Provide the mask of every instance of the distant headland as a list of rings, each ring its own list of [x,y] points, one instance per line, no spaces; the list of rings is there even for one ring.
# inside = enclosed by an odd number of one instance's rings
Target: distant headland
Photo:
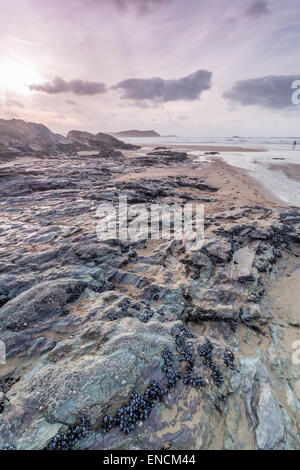
[[[155,131],[153,130],[147,130],[143,131],[134,129],[135,130],[130,130],[118,132],[115,132],[111,133],[111,135],[119,137],[134,137],[132,138],[139,137],[148,137],[146,138],[153,137],[160,137],[162,136]]]

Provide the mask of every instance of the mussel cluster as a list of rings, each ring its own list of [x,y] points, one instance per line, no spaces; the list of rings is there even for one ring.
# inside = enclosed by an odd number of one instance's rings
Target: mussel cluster
[[[177,355],[173,354],[167,346],[162,353],[163,365],[162,369],[166,375],[167,383],[165,387],[154,381],[150,382],[143,395],[134,390],[131,395],[128,404],[124,407],[118,409],[114,417],[105,416],[103,420],[103,432],[107,433],[117,426],[124,434],[128,434],[134,430],[137,422],[146,420],[150,415],[153,408],[157,400],[162,401],[172,388],[182,379],[185,385],[190,385],[196,388],[206,386],[207,382],[203,377],[194,375],[195,359],[193,345],[186,340],[190,338],[197,338],[183,325],[172,328],[171,333],[174,337]],[[70,426],[65,433],[58,433],[46,446],[45,450],[69,450],[81,440],[90,434],[90,423],[88,418],[82,417],[80,423],[74,426]],[[212,370],[212,378],[216,386],[220,386],[223,382],[223,378],[221,373],[213,361],[213,346],[207,337],[206,342],[201,346],[199,346],[197,351],[200,356],[204,358],[204,365]],[[234,354],[230,349],[226,348],[224,353],[223,360],[226,366],[233,370],[237,370],[234,365]],[[0,390],[6,391],[18,380],[12,377],[0,378]],[[226,399],[226,395],[218,395],[213,404],[217,410],[222,413],[221,405]],[[176,362],[179,363],[185,362],[184,372],[180,372],[176,366]],[[119,306],[125,310],[129,307],[128,303],[125,299]],[[2,450],[15,450],[15,445],[5,445]],[[4,408],[4,402],[0,402],[0,414]],[[130,306],[139,310],[140,304]]]
[[[87,284],[86,283],[82,283],[82,284],[70,287],[68,287],[66,291],[67,295],[66,304],[74,302],[79,299],[79,298],[85,290],[87,288]]]
[[[113,427],[118,427],[126,434],[132,431],[135,427],[137,421],[144,421],[150,416],[152,409],[156,401],[158,400],[162,401],[166,392],[156,381],[152,381],[145,391],[143,395],[141,395],[135,390],[132,392],[129,403],[126,407],[118,409],[116,416],[112,417],[105,416],[103,422],[103,432],[108,433]]]
[[[206,338],[206,343],[204,343],[204,345],[198,347],[198,354],[203,357],[204,357],[204,361],[203,361],[205,366],[211,369],[212,373],[212,378],[216,386],[221,386],[224,381],[223,377],[220,371],[216,365],[214,363],[212,358],[213,350],[213,346],[211,342],[210,342],[208,338]]]
[[[166,388],[155,382],[151,382],[145,391],[144,395],[140,395],[137,391],[133,391],[127,406],[118,410],[115,417],[105,416],[103,420],[103,430],[106,434],[114,428],[118,427],[126,434],[130,433],[135,427],[137,421],[142,421],[148,418],[157,399],[162,401],[171,389],[175,387],[178,381],[183,378],[184,384],[195,386],[195,388],[205,386],[206,382],[202,377],[193,375],[194,369],[194,352],[191,344],[186,343],[186,338],[196,338],[183,324],[172,329],[171,332],[175,340],[177,354],[176,358],[167,346],[163,351],[162,358],[164,364],[162,368],[166,376],[167,380]],[[183,376],[181,374],[174,364],[175,360],[179,362],[186,362],[186,367]]]
[[[141,304],[134,302],[136,303],[131,303],[129,299],[124,299],[119,302],[118,306],[120,307],[123,312],[128,312],[128,309],[139,311],[141,310]],[[146,323],[153,317],[154,313],[150,306],[144,303],[142,306],[145,313],[141,313],[136,315],[139,320],[144,323]],[[130,316],[133,316],[133,313],[131,311]]]
[[[215,399],[214,404],[215,407],[220,414],[222,414],[223,410],[222,412],[221,403],[226,401],[226,396],[222,394],[220,395]]]
[[[19,381],[20,379],[20,377],[7,376],[5,377],[0,378],[0,391],[4,393],[7,393],[13,385]]]
[[[80,423],[75,426],[69,426],[68,430],[64,433],[58,433],[48,444],[44,450],[69,450],[81,439],[87,437],[90,433],[90,423],[88,418],[82,417]]]
[[[186,342],[186,338],[196,338],[184,325],[179,326],[179,327],[172,329],[172,333],[175,339],[176,349],[178,356],[178,361],[187,363],[183,377],[183,383],[186,385],[191,385],[196,388],[206,386],[206,382],[204,378],[199,376],[194,376],[194,368],[195,364],[194,351],[192,345]]]
[[[140,321],[144,323],[148,323],[149,320],[153,317],[154,313],[154,312],[150,307],[146,307],[145,314],[141,315],[138,317]]]
[[[167,389],[169,389],[174,388],[179,380],[180,380],[181,376],[179,372],[174,366],[174,361],[175,357],[173,353],[166,347],[163,352],[162,356],[164,363],[164,365],[162,369],[165,373],[167,378]]]
[[[233,352],[230,349],[226,348],[224,353],[223,360],[226,366],[232,370],[237,370],[234,364],[235,357]]]
[[[2,449],[2,450],[7,451],[15,451],[16,449],[15,445],[11,444],[12,445],[4,445]]]
[[[0,415],[3,411],[5,406],[5,402],[4,401],[0,401]]]

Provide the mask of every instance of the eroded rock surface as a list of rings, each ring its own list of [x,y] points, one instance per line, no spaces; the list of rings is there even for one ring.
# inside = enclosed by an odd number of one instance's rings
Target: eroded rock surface
[[[297,275],[300,237],[300,211],[226,204],[218,199],[218,188],[199,178],[188,176],[159,176],[159,167],[175,168],[184,175],[191,162],[187,156],[158,150],[150,155],[140,154],[127,156],[116,148],[90,155],[53,155],[49,158],[20,159],[0,165],[1,218],[0,307],[0,339],[6,344],[7,360],[0,370],[0,447],[14,446],[18,449],[68,448],[101,449],[299,449],[299,367],[292,360],[292,343],[299,338],[299,320],[272,298],[273,285],[278,286],[288,266],[296,266],[289,279]],[[146,239],[135,242],[123,240],[100,241],[97,237],[98,205],[105,202],[118,207],[120,195],[132,204],[184,204],[188,202],[205,202],[205,240],[201,249],[191,252],[184,241]],[[151,167],[156,169],[157,177],[142,176],[134,181],[121,180],[119,176],[142,172]],[[95,136],[77,136],[72,138],[93,140]]]

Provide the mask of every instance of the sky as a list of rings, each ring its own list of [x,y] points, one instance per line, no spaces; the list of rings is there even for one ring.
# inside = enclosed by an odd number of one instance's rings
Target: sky
[[[292,103],[292,84],[300,78],[300,0],[45,0],[0,0],[0,118],[8,119],[15,118],[46,124],[53,131],[65,134],[72,129],[94,132],[112,132],[130,129],[153,129],[163,135],[175,134],[182,137],[269,136],[300,136],[300,105]]]

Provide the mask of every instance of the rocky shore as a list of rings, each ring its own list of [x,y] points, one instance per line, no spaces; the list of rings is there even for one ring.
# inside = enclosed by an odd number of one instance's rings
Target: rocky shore
[[[8,153],[5,149],[1,152],[0,177],[1,210],[0,315],[0,340],[6,344],[6,362],[0,368],[0,448],[35,449],[299,449],[300,367],[293,358],[293,343],[300,339],[297,283],[300,277],[300,211],[273,200],[242,173],[216,161],[195,164],[188,152],[171,149],[140,149],[99,135],[73,133],[67,136],[68,143],[45,155],[43,149]],[[127,196],[128,203],[143,204],[200,202],[205,204],[205,243],[199,251],[189,251],[180,240],[99,241],[96,233],[98,205],[103,202],[118,205],[120,196]],[[248,194],[242,192],[242,185],[247,186]]]

